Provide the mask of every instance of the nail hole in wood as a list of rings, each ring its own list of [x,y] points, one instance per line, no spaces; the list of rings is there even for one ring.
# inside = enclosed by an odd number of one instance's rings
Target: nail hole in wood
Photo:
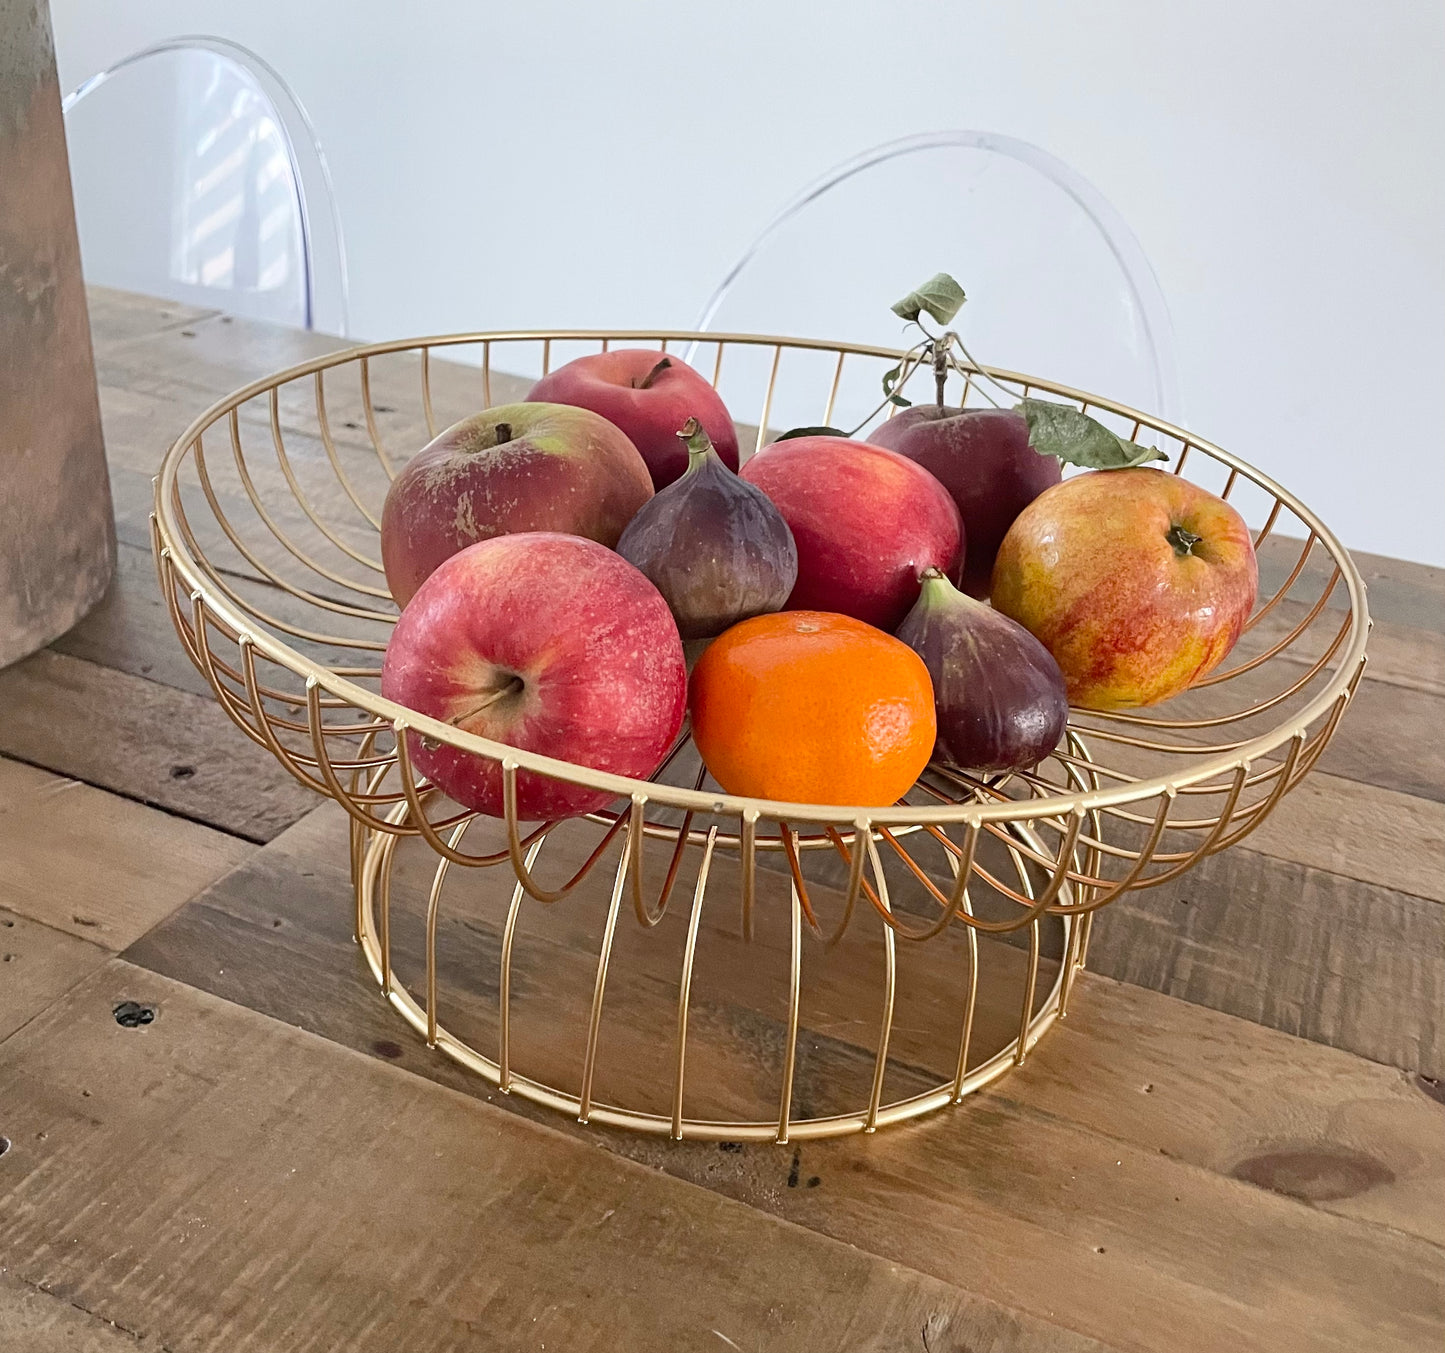
[[[170,777],[174,780],[187,780],[193,777],[196,773],[195,767],[188,765],[173,765],[169,770]]]
[[[1416,1086],[1426,1095],[1437,1102],[1445,1104],[1445,1080],[1420,1074],[1415,1077]]]
[[[117,1003],[113,1008],[113,1016],[117,1024],[124,1028],[134,1028],[153,1023],[156,1013],[155,1007],[129,1000]]]

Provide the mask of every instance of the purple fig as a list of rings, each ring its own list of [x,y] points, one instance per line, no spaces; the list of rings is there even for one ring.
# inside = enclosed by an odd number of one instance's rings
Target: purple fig
[[[1066,728],[1068,705],[1064,677],[1049,651],[1026,629],[988,605],[959,591],[939,569],[929,568],[921,576],[921,596],[895,634],[924,660],[934,685],[937,720],[936,758],[971,771],[1022,770],[1036,765],[1055,749]]]
[[[690,462],[680,478],[663,488],[632,517],[618,542],[616,551],[648,577],[669,604],[683,640],[712,638],[743,619],[782,609],[797,578],[798,558],[792,532],[778,509],[764,493],[726,467],[697,420],[690,418],[678,435],[686,443]]]

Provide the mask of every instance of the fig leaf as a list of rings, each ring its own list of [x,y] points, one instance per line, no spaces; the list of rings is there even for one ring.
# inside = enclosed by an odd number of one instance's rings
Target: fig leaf
[[[917,321],[921,313],[926,311],[937,323],[946,325],[953,319],[965,301],[965,293],[957,281],[948,274],[940,272],[891,307],[893,313],[908,321]]]
[[[1156,460],[1168,460],[1167,454],[1155,448],[1142,446],[1119,436],[1097,421],[1071,406],[1026,397],[1016,408],[1028,422],[1030,446],[1041,454],[1052,455],[1066,463],[1097,470],[1128,468]]]

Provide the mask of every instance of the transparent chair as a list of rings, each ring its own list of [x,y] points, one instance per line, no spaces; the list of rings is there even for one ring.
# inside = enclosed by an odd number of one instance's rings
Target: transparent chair
[[[1032,373],[1109,396],[1178,423],[1182,417],[1169,312],[1153,270],[1132,230],[1095,187],[1056,157],[1027,142],[990,132],[959,130],[913,136],[874,147],[832,169],[799,193],[769,221],[710,296],[695,327],[716,332],[751,331],[896,346],[913,344],[889,306],[935,272],[948,271],[961,282],[969,299],[953,323],[975,358],[989,365]],[[849,427],[880,400],[875,383],[855,389],[845,376],[834,405],[833,424]],[[818,422],[819,406],[774,407],[774,426]]]
[[[218,307],[243,316],[345,334],[348,327],[348,281],[344,239],[327,160],[306,110],[276,70],[255,53],[223,38],[187,35],[144,48],[85,81],[63,101],[84,272],[88,281],[158,294],[190,304]]]

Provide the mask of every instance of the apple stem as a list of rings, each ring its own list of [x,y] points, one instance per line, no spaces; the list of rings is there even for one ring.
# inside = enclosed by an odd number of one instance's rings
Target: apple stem
[[[458,727],[465,721],[469,720],[503,698],[520,692],[525,684],[522,678],[514,675],[502,686],[490,694],[471,710],[453,717],[447,721],[451,726]]]
[[[673,361],[668,357],[664,356],[649,372],[635,388],[642,389],[649,389],[657,377],[665,370],[671,367]]]
[[[933,346],[932,359],[936,389],[936,403],[940,410],[945,407],[945,390],[949,367],[949,356],[947,339],[954,336],[950,334],[942,342],[936,341]]]
[[[1165,537],[1181,557],[1187,556],[1192,553],[1193,546],[1201,541],[1202,536],[1189,531],[1179,523],[1174,523],[1166,533]]]
[[[506,443],[512,439],[513,431],[511,424],[505,422],[501,422],[496,425],[494,430],[496,443],[499,446]]]

